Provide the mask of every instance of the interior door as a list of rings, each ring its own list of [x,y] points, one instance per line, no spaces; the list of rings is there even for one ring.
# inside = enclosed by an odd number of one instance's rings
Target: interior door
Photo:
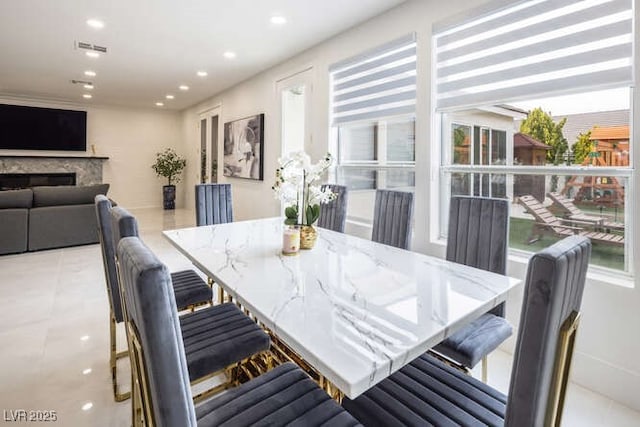
[[[214,183],[218,182],[218,165],[220,130],[219,124],[220,110],[220,106],[204,112],[199,115],[199,156],[200,160],[199,179],[199,183]]]

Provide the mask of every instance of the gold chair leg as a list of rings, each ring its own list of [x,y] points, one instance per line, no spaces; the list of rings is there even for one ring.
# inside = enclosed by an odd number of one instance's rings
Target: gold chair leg
[[[131,398],[131,393],[129,392],[120,393],[117,378],[117,360],[124,357],[128,357],[128,351],[116,352],[116,324],[114,316],[110,315],[110,365],[112,377],[112,382],[114,398],[115,402],[121,402]]]
[[[488,369],[488,357],[485,355],[482,359],[482,382],[487,383]]]

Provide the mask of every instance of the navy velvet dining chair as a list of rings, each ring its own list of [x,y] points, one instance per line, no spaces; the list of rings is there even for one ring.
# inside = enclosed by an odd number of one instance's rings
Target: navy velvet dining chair
[[[343,233],[345,228],[347,212],[348,192],[346,186],[331,184],[325,184],[321,186],[321,190],[329,189],[337,196],[333,200],[321,206],[320,216],[318,219],[317,225],[320,227]]]
[[[411,237],[411,231],[413,215],[413,202],[414,194],[410,192],[397,191],[391,190],[377,190],[375,198],[372,239],[373,241],[405,249],[409,249]]]
[[[563,406],[591,248],[590,240],[581,236],[571,236],[535,254],[529,261],[518,334],[509,390],[507,396],[484,383],[445,364],[428,354],[422,355],[354,400],[345,399],[342,406],[366,426],[434,425],[438,426],[481,425],[520,427],[560,426]]]
[[[236,388],[202,403],[196,408],[193,403],[188,372],[188,357],[185,353],[186,348],[181,337],[182,333],[168,270],[137,237],[127,237],[120,241],[117,252],[124,292],[124,300],[128,317],[127,324],[132,348],[131,357],[134,378],[133,425],[182,427],[205,426],[294,425],[315,426],[328,425],[340,427],[357,426],[357,422],[322,390],[300,369],[292,363],[286,363]]]
[[[112,377],[114,399],[118,402],[128,399],[131,395],[127,392],[120,392],[117,377],[117,360],[127,356],[127,351],[117,352],[116,324],[124,322],[119,284],[117,274],[115,255],[116,246],[121,234],[120,230],[116,233],[113,228],[111,216],[113,208],[110,200],[105,195],[96,195],[95,200],[95,205],[99,238],[103,261],[103,265],[110,311],[110,366]],[[212,303],[212,289],[192,270],[185,270],[172,273],[172,280],[177,305],[180,310],[193,309],[195,306]],[[122,233],[129,235],[138,235],[136,219],[131,219],[122,223],[123,228]]]
[[[477,197],[453,196],[450,202],[446,257],[447,260],[501,274],[506,274],[509,228],[509,201],[504,199]],[[434,350],[467,370],[474,367],[482,359],[482,381],[487,382],[487,356],[512,335],[512,327],[504,317],[504,302],[495,308],[456,332],[434,347]]]
[[[195,189],[196,217],[196,222],[197,226],[210,225],[233,222],[233,213],[231,184],[196,184]]]
[[[230,366],[265,351],[270,348],[270,338],[260,327],[234,304],[227,303],[203,308],[195,312],[186,314],[180,317],[180,324],[187,360],[189,378],[194,385],[220,373],[229,373],[227,382],[206,391],[196,396],[198,400],[233,385],[236,367],[230,369]],[[138,237],[138,228],[136,218],[121,207],[113,207],[110,211],[115,244],[125,237]],[[171,287],[178,308],[178,293],[173,273],[171,273]]]

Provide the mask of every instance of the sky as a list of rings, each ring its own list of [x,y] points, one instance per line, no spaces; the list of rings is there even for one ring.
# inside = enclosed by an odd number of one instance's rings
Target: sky
[[[592,112],[621,110],[630,108],[630,98],[631,96],[629,88],[619,88],[578,94],[572,95],[568,95],[517,102],[509,102],[509,104],[526,110],[531,110],[537,107],[542,107],[544,111],[550,112],[552,116]]]

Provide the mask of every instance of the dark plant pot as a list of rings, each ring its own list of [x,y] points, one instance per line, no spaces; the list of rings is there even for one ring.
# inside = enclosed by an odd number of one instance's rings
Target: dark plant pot
[[[175,185],[164,185],[163,188],[163,206],[165,210],[171,210],[175,209],[175,201],[176,189]]]

